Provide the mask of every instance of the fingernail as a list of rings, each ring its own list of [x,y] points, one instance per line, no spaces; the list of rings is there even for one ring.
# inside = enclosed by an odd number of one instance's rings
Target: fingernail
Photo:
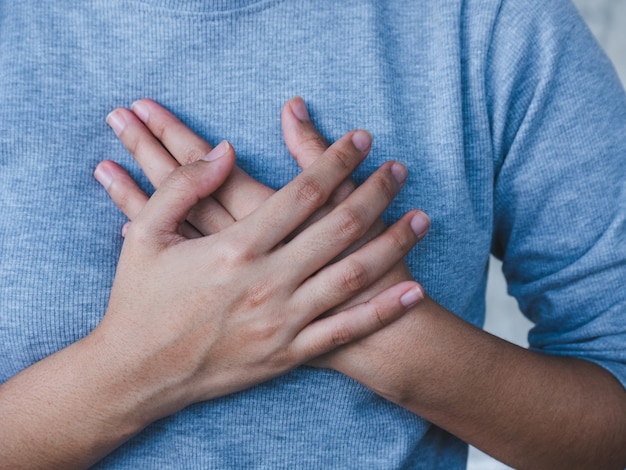
[[[126,120],[120,114],[116,109],[107,115],[106,122],[110,126],[117,136],[119,136],[126,126]]]
[[[403,185],[406,179],[408,172],[405,166],[399,163],[394,163],[391,168],[391,172],[394,177],[398,183],[399,185]]]
[[[362,152],[366,151],[370,148],[372,140],[371,135],[367,132],[363,130],[359,130],[354,132],[352,136],[352,141],[356,148]]]
[[[414,306],[418,303],[424,298],[424,294],[419,286],[416,286],[411,289],[400,297],[400,302],[404,307],[409,308]]]
[[[140,100],[135,102],[131,105],[132,112],[133,111],[142,122],[147,122],[149,117],[149,112],[148,108],[145,103],[144,103]]]
[[[230,144],[225,140],[223,140],[204,157],[202,159],[206,161],[214,161],[224,156],[230,148]]]
[[[111,185],[112,181],[112,176],[108,170],[100,164],[96,168],[94,172],[94,178],[98,181],[107,191]]]
[[[430,220],[427,215],[423,212],[419,211],[412,219],[410,223],[411,228],[417,236],[421,238],[428,231],[430,224]]]
[[[311,120],[307,109],[303,99],[299,98],[293,100],[291,104],[291,108],[293,112],[297,119],[303,122],[307,122]]]

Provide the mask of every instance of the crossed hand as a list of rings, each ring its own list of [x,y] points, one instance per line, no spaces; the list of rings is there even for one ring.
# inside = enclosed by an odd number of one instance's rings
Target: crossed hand
[[[351,131],[329,146],[311,122],[302,99],[294,97],[283,108],[282,123],[286,145],[304,171],[276,193],[234,165],[235,152],[225,140],[213,148],[162,107],[150,99],[136,102],[131,110],[117,109],[108,116],[108,122],[157,189],[150,199],[121,167],[110,161],[101,162],[94,174],[132,223],[124,228],[125,240],[106,315],[97,329],[126,364],[131,378],[158,403],[159,415],[167,415],[189,404],[234,392],[282,374],[303,363],[332,367],[332,350],[381,330],[425,297],[421,287],[411,279],[402,257],[426,234],[430,222],[423,212],[411,210],[386,230],[379,217],[406,181],[407,170],[400,162],[386,162],[358,188],[350,180],[350,173],[365,159],[371,146],[371,136],[363,130]]]

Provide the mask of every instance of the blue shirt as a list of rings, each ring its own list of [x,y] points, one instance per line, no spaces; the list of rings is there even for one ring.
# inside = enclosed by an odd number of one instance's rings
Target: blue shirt
[[[278,189],[299,172],[282,142],[279,115],[283,103],[295,94],[305,97],[314,121],[330,141],[359,126],[372,131],[374,142],[371,155],[354,176],[360,182],[386,159],[405,161],[410,171],[405,188],[384,217],[390,222],[410,208],[422,208],[432,217],[431,233],[406,259],[414,275],[435,300],[470,323],[482,326],[487,265],[490,251],[503,260],[510,291],[536,326],[529,335],[530,348],[552,354],[576,356],[599,364],[626,384],[626,97],[614,72],[569,1],[473,0],[418,1],[160,0],[0,1],[0,382],[89,333],[103,316],[122,241],[118,233],[125,219],[91,175],[98,162],[109,157],[120,162],[148,189],[148,181],[103,121],[110,110],[146,96],[161,102],[213,144],[228,138],[237,150],[240,165],[258,180]],[[466,446],[448,433],[382,398],[340,373],[303,367],[284,376],[228,397],[194,405],[151,426],[100,462],[103,468],[379,468],[452,469],[465,467]]]

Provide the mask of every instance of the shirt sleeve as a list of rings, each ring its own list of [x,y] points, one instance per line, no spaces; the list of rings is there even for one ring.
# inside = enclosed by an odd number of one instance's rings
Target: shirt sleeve
[[[609,371],[626,387],[626,95],[613,68],[569,0],[557,0],[552,2],[503,0],[493,30],[487,64],[488,109],[496,162],[493,253],[501,259],[511,294],[517,299],[521,309],[536,325],[528,334],[531,349],[551,354],[573,356],[597,363]]]

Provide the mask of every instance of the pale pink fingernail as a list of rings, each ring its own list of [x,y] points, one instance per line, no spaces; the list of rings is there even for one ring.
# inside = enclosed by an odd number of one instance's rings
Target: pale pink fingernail
[[[126,126],[126,121],[122,115],[116,109],[107,115],[106,122],[110,126],[118,137],[122,132]]]
[[[94,172],[94,176],[97,181],[107,190],[108,190],[112,183],[112,174],[108,171],[106,167],[101,164],[96,167]]]
[[[391,168],[391,172],[394,177],[398,183],[399,185],[403,185],[406,179],[408,173],[407,168],[403,165],[399,163],[393,163],[392,167]]]
[[[418,211],[411,220],[410,225],[412,229],[417,236],[421,238],[428,231],[430,224],[430,220],[424,212]]]
[[[366,131],[362,130],[358,130],[352,134],[352,141],[356,148],[362,152],[366,151],[370,148],[372,140],[371,135]]]
[[[145,103],[140,100],[135,102],[131,105],[132,112],[133,111],[142,122],[147,122],[149,117],[149,112],[148,107]]]
[[[202,159],[206,161],[214,161],[224,156],[228,152],[230,145],[227,140],[223,140],[204,157]]]
[[[310,121],[310,117],[304,101],[300,98],[291,101],[291,108],[293,112],[297,119],[303,122],[307,122]]]
[[[423,292],[419,286],[416,286],[404,294],[400,298],[400,302],[404,307],[408,308],[412,307],[418,303],[423,300],[424,296]]]

